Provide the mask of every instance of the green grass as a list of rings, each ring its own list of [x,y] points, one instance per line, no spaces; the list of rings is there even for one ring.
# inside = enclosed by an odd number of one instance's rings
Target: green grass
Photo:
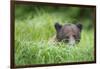
[[[54,43],[48,43],[48,41],[54,34],[55,36],[55,32],[56,32],[54,27],[54,23],[57,22],[66,22],[68,21],[63,19],[63,15],[62,15],[55,13],[48,13],[44,11],[44,13],[35,15],[29,14],[30,15],[25,18],[26,19],[21,20],[16,18],[15,21],[15,64],[17,65],[21,65],[38,64],[44,64],[59,63],[76,62],[89,61],[93,61],[94,59],[94,34],[93,36],[94,31],[92,30],[87,30],[83,28],[81,36],[82,36],[80,43],[74,46],[68,46],[68,45],[61,42],[62,43],[58,43],[52,44]],[[29,17],[32,16],[34,17]]]

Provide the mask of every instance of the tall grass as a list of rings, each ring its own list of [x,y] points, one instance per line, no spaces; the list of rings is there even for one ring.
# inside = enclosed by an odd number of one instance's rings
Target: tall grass
[[[68,45],[61,42],[62,43],[48,43],[48,40],[54,36],[56,31],[55,32],[54,23],[56,22],[60,22],[64,24],[64,22],[67,23],[67,20],[64,19],[63,15],[60,14],[56,12],[52,13],[49,13],[44,10],[40,11],[36,10],[39,11],[35,14],[34,15],[32,14],[26,15],[28,16],[24,19],[23,20],[19,19],[16,18],[15,21],[15,63],[16,65],[20,65],[37,64],[42,64],[61,63],[74,62],[89,61],[93,61],[94,59],[94,31],[92,30],[87,30],[83,28],[81,35],[82,38],[81,39],[80,43],[74,46],[68,46]]]

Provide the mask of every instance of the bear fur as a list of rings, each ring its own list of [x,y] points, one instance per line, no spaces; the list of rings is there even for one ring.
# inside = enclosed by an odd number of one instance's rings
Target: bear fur
[[[62,25],[58,23],[55,23],[56,36],[55,34],[52,39],[49,40],[53,42],[62,42],[62,40],[65,44],[66,43],[70,45],[73,45],[80,42],[81,37],[82,25],[83,24],[68,24]],[[54,41],[52,41],[52,40],[53,40]]]

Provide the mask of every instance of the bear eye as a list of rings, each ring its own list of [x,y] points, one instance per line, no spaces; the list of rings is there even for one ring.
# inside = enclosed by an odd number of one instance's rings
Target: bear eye
[[[69,39],[68,35],[67,37],[66,35],[66,39]]]
[[[74,38],[76,38],[76,35],[73,35]]]

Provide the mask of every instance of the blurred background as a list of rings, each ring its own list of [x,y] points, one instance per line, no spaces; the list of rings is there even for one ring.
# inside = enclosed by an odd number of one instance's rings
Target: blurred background
[[[44,17],[44,19],[42,21],[47,19],[48,21],[47,23],[50,22],[50,21],[56,23],[54,22],[67,23],[82,23],[84,28],[88,30],[92,29],[94,25],[95,15],[95,9],[92,7],[80,7],[82,6],[78,7],[64,6],[52,6],[38,5],[16,5],[16,9],[15,13],[16,11],[15,15],[16,19],[25,20],[28,18],[33,19],[36,17]]]

